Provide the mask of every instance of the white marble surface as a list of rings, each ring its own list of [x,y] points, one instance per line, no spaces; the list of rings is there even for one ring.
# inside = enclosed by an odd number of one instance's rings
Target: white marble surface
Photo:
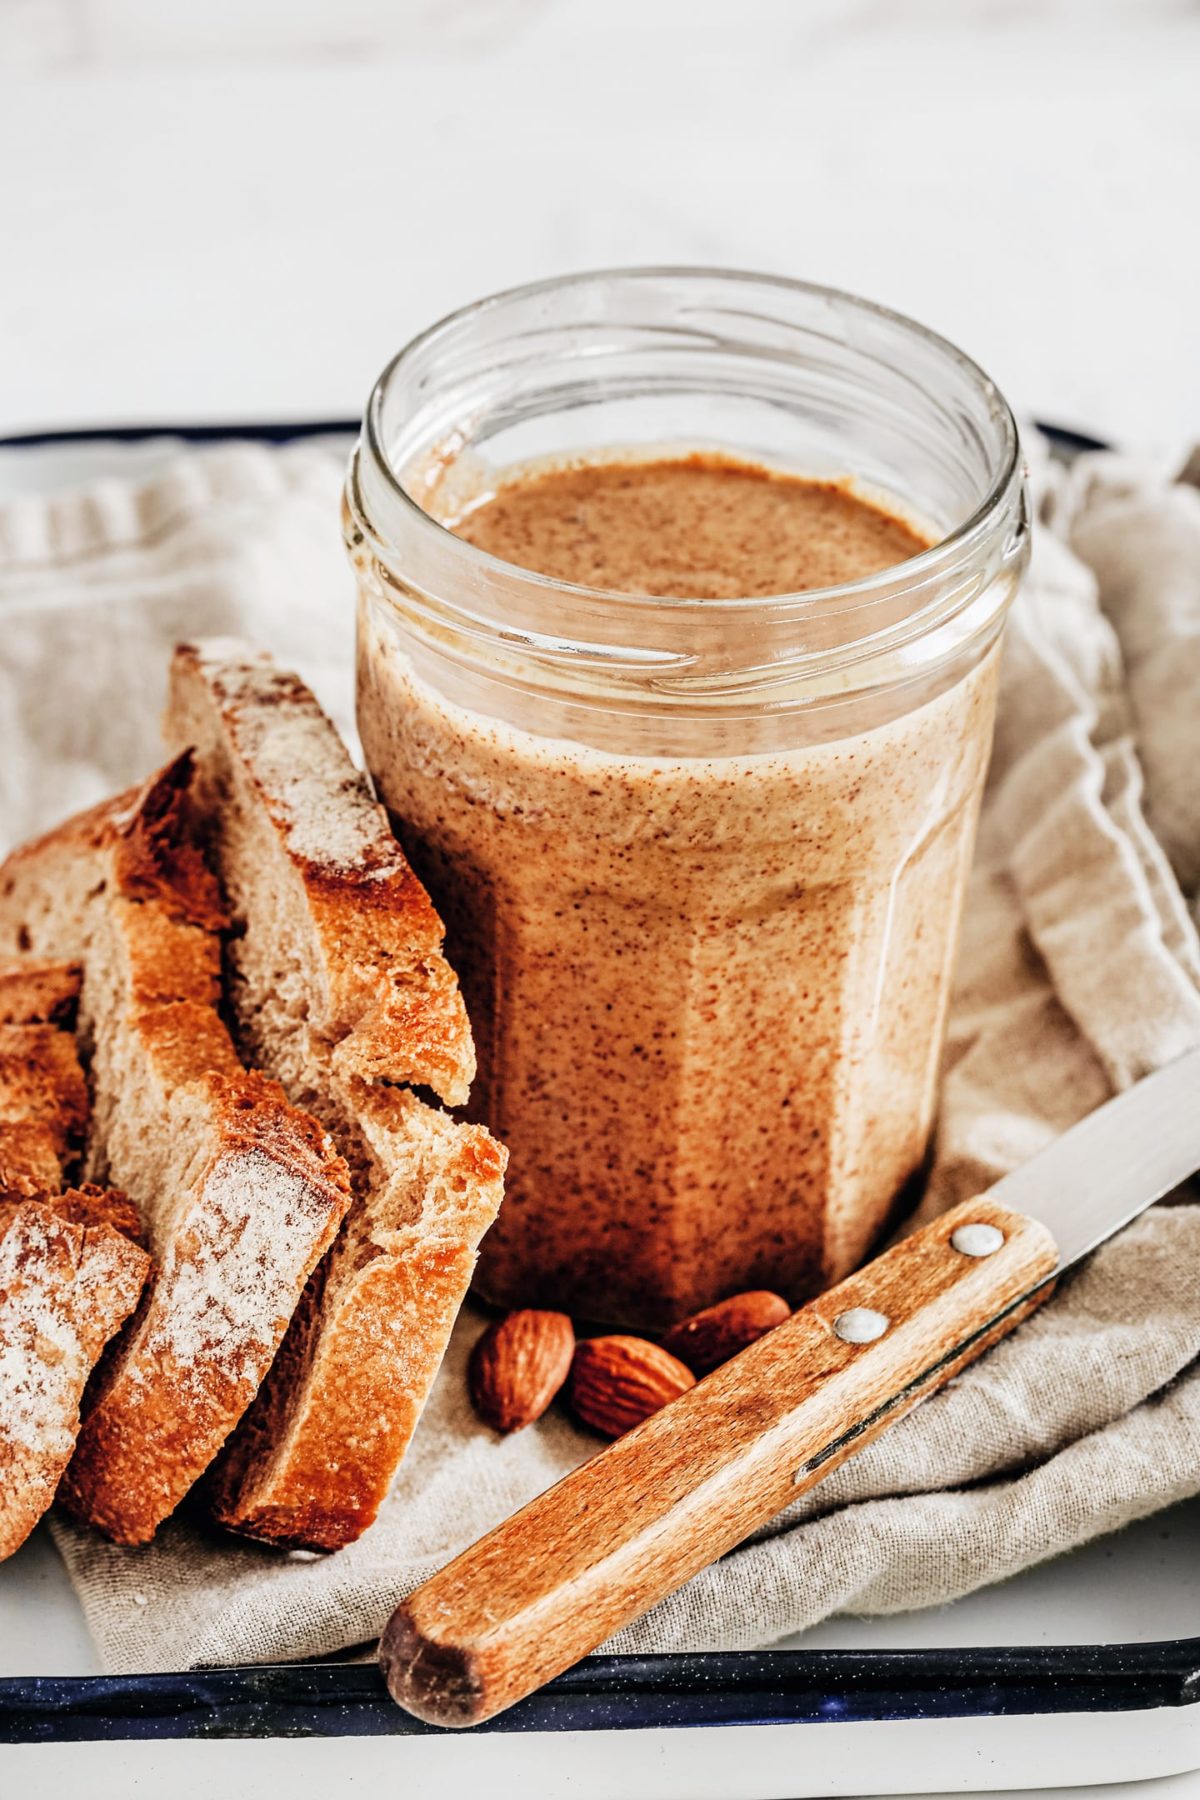
[[[1021,408],[1170,451],[1200,431],[1200,358],[1197,354],[1200,11],[1183,0],[424,0],[0,0],[0,432],[97,422],[355,415],[387,355],[436,314],[497,286],[566,269],[625,261],[700,260],[776,270],[853,288],[920,316],[978,356]]]

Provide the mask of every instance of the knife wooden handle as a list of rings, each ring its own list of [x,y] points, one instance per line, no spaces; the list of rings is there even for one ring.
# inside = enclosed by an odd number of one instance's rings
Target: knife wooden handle
[[[481,1722],[534,1691],[749,1535],[1008,1331],[1048,1296],[1059,1256],[1047,1229],[984,1198],[963,1205],[907,1239],[811,1303],[655,1415],[610,1445],[454,1559],[399,1606],[382,1636],[379,1658],[393,1699],[422,1720],[449,1727]]]

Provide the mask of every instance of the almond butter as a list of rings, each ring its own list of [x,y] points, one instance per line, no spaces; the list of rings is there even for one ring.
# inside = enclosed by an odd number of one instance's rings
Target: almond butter
[[[791,1312],[789,1305],[781,1296],[769,1291],[750,1291],[732,1296],[683,1320],[663,1336],[660,1343],[668,1353],[684,1362],[698,1377],[727,1361],[788,1318]]]
[[[616,1437],[643,1421],[695,1384],[693,1373],[681,1362],[654,1343],[633,1336],[613,1335],[584,1340],[577,1345],[571,1369],[570,1404],[580,1419],[608,1437]]]
[[[562,1387],[570,1371],[576,1342],[571,1320],[563,1313],[525,1309],[508,1314],[488,1327],[473,1348],[468,1367],[468,1383],[472,1402],[479,1417],[496,1431],[506,1434],[521,1429],[540,1418]]]

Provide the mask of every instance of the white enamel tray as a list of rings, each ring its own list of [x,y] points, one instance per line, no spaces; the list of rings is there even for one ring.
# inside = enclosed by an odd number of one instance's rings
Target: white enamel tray
[[[112,1678],[102,1675],[74,1595],[44,1529],[0,1569],[0,1796],[198,1796],[350,1795],[369,1792],[539,1800],[788,1800],[801,1795],[910,1794],[1103,1784],[1171,1776],[1170,1793],[1200,1796],[1183,1772],[1200,1769],[1200,1498],[951,1606],[884,1620],[833,1620],[764,1654],[592,1659],[487,1728],[451,1735],[416,1725],[390,1705],[371,1662]],[[186,439],[244,436],[268,440],[351,431],[342,425],[71,436],[0,446],[0,499],[111,475],[148,475]],[[1060,434],[1066,451],[1091,443]]]

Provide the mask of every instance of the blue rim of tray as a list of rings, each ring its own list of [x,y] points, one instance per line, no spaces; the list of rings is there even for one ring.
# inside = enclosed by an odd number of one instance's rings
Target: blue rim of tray
[[[588,1658],[536,1694],[474,1731],[514,1733],[860,1722],[1142,1710],[1200,1704],[1200,1639],[1141,1645],[876,1652],[782,1651]],[[376,1664],[273,1665],[153,1675],[0,1679],[0,1743],[217,1738],[400,1736],[441,1734],[392,1704]]]
[[[1141,1644],[866,1652],[783,1651],[591,1657],[477,1731],[513,1733],[882,1721],[1142,1710],[1200,1704],[1200,1637]],[[438,1733],[392,1704],[377,1666],[373,1662],[271,1665],[147,1675],[0,1678],[0,1743],[330,1736],[408,1736]],[[263,424],[148,426],[33,432],[0,438],[0,448],[31,448],[102,441],[134,443],[169,437],[199,444],[239,439],[272,443],[358,432],[357,419]],[[1102,439],[1038,420],[1038,429],[1063,456],[1107,448]]]

